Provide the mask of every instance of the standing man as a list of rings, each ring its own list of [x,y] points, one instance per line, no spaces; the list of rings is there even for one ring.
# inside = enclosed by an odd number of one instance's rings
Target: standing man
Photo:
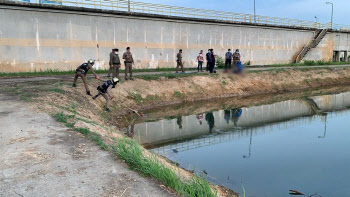
[[[96,79],[99,79],[99,77],[94,71],[92,67],[93,67],[95,61],[91,59],[86,63],[84,63],[77,68],[73,83],[73,87],[76,87],[76,84],[78,77],[81,77],[85,86],[86,92],[87,95],[92,96],[89,89],[87,82],[87,78],[86,76],[89,70],[92,72]]]
[[[208,51],[206,54],[206,60],[207,62],[206,67],[206,71],[209,71],[209,67],[210,61],[209,62],[210,57],[210,53],[211,51],[209,48]]]
[[[128,79],[127,75],[129,71],[130,74],[130,80],[133,80],[132,73],[132,66],[134,63],[134,61],[132,55],[130,51],[130,47],[127,47],[126,50],[127,50],[123,55],[124,62],[125,66],[125,80],[129,80]]]
[[[236,49],[235,53],[233,55],[233,63],[235,67],[239,61],[240,62],[241,55],[240,54],[239,49]]]
[[[200,52],[198,56],[197,55],[198,67],[198,73],[200,68],[201,72],[203,72],[203,71],[202,67],[204,59],[203,52],[203,50],[200,50]]]
[[[210,56],[209,71],[210,73],[214,73],[215,61],[216,55],[214,54],[214,50],[212,49],[210,49],[210,53],[209,58]]]
[[[177,53],[177,58],[176,63],[177,61],[176,73],[178,73],[178,68],[181,67],[181,70],[184,74],[184,69],[182,59],[182,49],[180,49],[178,55]]]
[[[228,69],[231,69],[231,65],[232,55],[233,55],[230,48],[229,50],[228,48],[228,52],[226,52],[225,57],[226,58],[225,63],[225,67],[224,69],[226,73]]]
[[[108,73],[108,77],[110,77],[112,71],[113,73],[113,77],[119,77],[119,70],[120,66],[121,62],[120,64],[120,59],[118,53],[119,49],[116,48],[111,50],[113,51],[110,54],[110,58],[109,63],[110,67]]]

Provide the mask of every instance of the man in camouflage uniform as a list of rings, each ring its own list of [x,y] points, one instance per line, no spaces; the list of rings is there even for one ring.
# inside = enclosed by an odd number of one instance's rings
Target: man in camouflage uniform
[[[128,73],[130,73],[130,80],[133,80],[132,73],[132,66],[134,63],[134,61],[132,55],[130,51],[130,47],[127,47],[126,50],[127,50],[123,55],[124,62],[125,66],[125,80],[128,80]]]
[[[181,66],[181,71],[184,72],[184,69],[182,59],[182,49],[180,49],[178,55],[177,53],[177,58],[176,63],[177,61],[176,73],[178,73],[179,66],[180,68]]]
[[[86,90],[86,94],[92,96],[89,89],[87,82],[87,78],[86,76],[89,70],[91,70],[92,74],[94,75],[96,79],[99,79],[99,76],[94,72],[93,68],[92,68],[95,62],[95,61],[91,59],[86,63],[84,63],[77,68],[73,83],[73,87],[76,87],[76,83],[79,76],[82,79]]]
[[[118,53],[119,49],[116,48],[111,50],[113,51],[110,54],[110,58],[109,63],[110,67],[108,73],[108,77],[110,77],[111,73],[112,71],[113,73],[113,77],[115,77],[119,78],[119,70],[120,66],[121,62],[120,64],[120,59]]]

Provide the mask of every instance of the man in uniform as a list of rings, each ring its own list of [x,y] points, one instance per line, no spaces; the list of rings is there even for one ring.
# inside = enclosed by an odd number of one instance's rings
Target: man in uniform
[[[110,54],[110,58],[109,63],[110,67],[108,72],[108,76],[109,78],[112,71],[113,73],[113,77],[119,77],[120,60],[118,53],[119,49],[116,48],[111,50],[113,51]]]
[[[108,80],[106,81],[101,85],[97,87],[98,92],[94,97],[93,95],[93,99],[95,99],[100,95],[102,95],[106,100],[106,110],[107,112],[111,112],[111,110],[109,108],[110,101],[113,97],[111,96],[111,92],[110,92],[113,87],[114,89],[116,85],[119,81],[119,79],[115,77],[111,80]]]
[[[184,72],[184,69],[182,59],[182,49],[180,49],[178,55],[177,53],[177,58],[176,63],[177,61],[176,73],[178,73],[179,66],[180,68],[181,66],[181,71]]]
[[[73,87],[76,87],[76,84],[78,77],[81,77],[85,86],[86,92],[86,94],[92,96],[89,89],[87,82],[87,80],[86,76],[89,70],[92,72],[96,79],[99,79],[99,77],[94,71],[92,67],[93,67],[95,61],[91,59],[86,63],[84,63],[77,68],[76,70],[76,74],[74,78],[73,85]]]
[[[127,50],[123,55],[124,62],[125,66],[125,80],[129,80],[128,79],[127,75],[129,71],[130,74],[130,80],[133,80],[132,73],[132,66],[134,63],[134,61],[132,55],[130,51],[130,47],[127,47],[126,50]]]

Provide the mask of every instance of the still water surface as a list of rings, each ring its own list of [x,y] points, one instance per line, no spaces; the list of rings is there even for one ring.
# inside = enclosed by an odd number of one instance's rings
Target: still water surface
[[[194,114],[179,115],[154,119],[150,122],[146,121],[134,124],[134,129],[139,132],[138,136],[144,146],[156,153],[164,156],[175,162],[179,163],[181,167],[191,170],[195,168],[197,172],[205,172],[208,180],[216,184],[223,185],[235,191],[242,193],[242,185],[246,191],[246,196],[260,196],[278,197],[289,196],[289,190],[293,189],[309,195],[316,193],[324,197],[343,197],[350,196],[350,126],[350,92],[341,93],[318,96],[310,96],[306,98],[281,101],[268,104],[243,107],[235,107],[199,113],[193,107]],[[152,116],[151,112],[148,117]]]

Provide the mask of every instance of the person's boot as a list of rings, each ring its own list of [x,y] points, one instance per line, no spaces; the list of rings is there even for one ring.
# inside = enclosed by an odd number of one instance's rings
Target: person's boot
[[[125,78],[126,81],[130,79],[126,78]]]
[[[72,87],[76,87],[76,84],[73,84]]]
[[[98,94],[94,96],[91,98],[96,99],[98,97]]]
[[[106,108],[107,113],[108,112],[110,112],[112,111],[108,108]]]
[[[90,96],[92,96],[89,90],[88,92],[87,90],[86,94]]]

